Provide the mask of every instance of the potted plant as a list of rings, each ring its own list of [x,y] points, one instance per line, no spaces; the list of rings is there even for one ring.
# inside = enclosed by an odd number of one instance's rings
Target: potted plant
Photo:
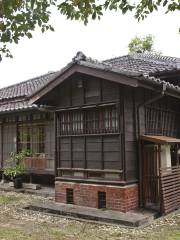
[[[9,158],[6,162],[6,166],[4,168],[4,175],[10,178],[14,183],[14,187],[17,188],[22,188],[22,177],[26,172],[26,166],[25,168],[24,160],[26,156],[26,152],[22,151],[23,152],[15,153],[11,153],[10,156],[10,160]]]

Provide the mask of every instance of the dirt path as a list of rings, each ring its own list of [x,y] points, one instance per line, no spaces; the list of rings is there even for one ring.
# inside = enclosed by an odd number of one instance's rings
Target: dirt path
[[[0,192],[0,240],[102,240],[132,240],[130,239],[137,240],[180,240],[180,212],[158,220],[149,226],[141,228],[135,229],[118,226],[110,226],[99,224],[95,224],[73,220],[69,220],[62,217],[49,215],[42,213],[35,212],[23,209],[23,207],[30,203],[35,202],[44,201],[42,202],[51,201],[40,197],[23,194],[9,193]]]

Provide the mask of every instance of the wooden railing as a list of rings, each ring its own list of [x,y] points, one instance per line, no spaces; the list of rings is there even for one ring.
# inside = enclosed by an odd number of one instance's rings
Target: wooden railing
[[[173,167],[160,169],[160,183],[162,200],[162,208],[161,212],[162,214],[166,214],[180,208],[180,166],[175,166]]]

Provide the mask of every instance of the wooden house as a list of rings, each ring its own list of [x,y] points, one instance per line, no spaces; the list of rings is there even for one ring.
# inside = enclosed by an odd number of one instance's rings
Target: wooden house
[[[30,149],[35,156],[26,160],[31,174],[55,174],[55,201],[93,207],[113,209],[126,212],[139,206],[155,209],[162,213],[169,212],[180,207],[180,131],[179,118],[180,88],[179,84],[180,68],[180,59],[169,57],[156,56],[143,54],[133,54],[100,62],[86,57],[83,53],[78,52],[71,62],[60,71],[48,74],[32,80],[1,90],[2,94],[0,101],[0,110],[2,118],[1,125],[1,162],[2,166],[6,154],[11,151],[19,151],[23,149]]]

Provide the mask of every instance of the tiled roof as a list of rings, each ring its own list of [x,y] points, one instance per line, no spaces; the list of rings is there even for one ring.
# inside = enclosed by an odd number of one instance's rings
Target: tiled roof
[[[34,93],[38,90],[40,89],[57,76],[57,72],[52,72],[47,74],[28,80],[17,84],[16,84],[0,89],[0,113],[2,112],[6,112],[19,110],[23,110],[37,107],[34,105],[30,105],[28,100],[27,99],[30,95]]]
[[[34,93],[42,87],[52,80],[57,73],[58,72],[53,72],[46,74],[23,82],[22,82],[0,89],[0,101],[3,100],[21,97],[25,97],[29,96],[33,93]]]
[[[72,60],[69,64],[59,71],[50,73],[7,87],[0,89],[0,113],[12,111],[23,110],[37,107],[29,103],[28,98],[33,95],[51,82],[75,64],[88,67],[111,72],[145,80],[156,84],[166,84],[168,88],[178,91],[180,94],[180,87],[174,85],[163,81],[160,79],[153,76],[156,73],[169,71],[180,70],[180,58],[167,57],[148,54],[132,54],[103,61],[99,61],[88,58],[81,52],[78,52],[76,56]]]
[[[138,53],[134,54],[130,54],[125,56],[109,59],[104,61],[103,62],[111,65],[117,67],[122,70],[127,71],[145,74],[153,74],[161,72],[171,71],[175,70],[180,69],[180,58],[168,57],[157,55],[147,54]]]
[[[8,101],[10,102],[1,103],[0,106],[0,113],[2,113],[14,111],[24,110],[29,109],[33,109],[37,108],[36,105],[31,105],[28,100],[22,99],[24,100]]]

